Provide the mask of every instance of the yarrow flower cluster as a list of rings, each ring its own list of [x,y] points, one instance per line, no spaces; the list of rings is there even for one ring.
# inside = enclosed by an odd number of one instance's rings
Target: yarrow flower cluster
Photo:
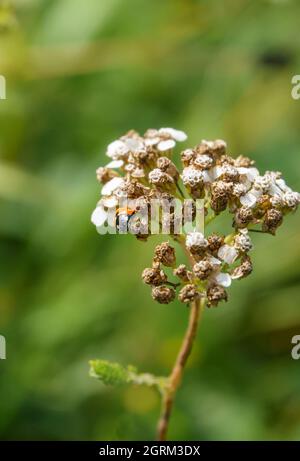
[[[184,247],[189,260],[189,266],[181,264],[177,266],[175,250],[167,241],[156,247],[151,267],[147,268],[143,271],[142,278],[145,283],[151,286],[153,299],[163,304],[171,303],[177,296],[180,302],[187,304],[200,298],[204,298],[208,307],[217,306],[220,301],[227,301],[228,295],[226,291],[233,280],[244,278],[252,272],[252,264],[249,253],[253,247],[249,233],[254,230],[274,235],[281,224],[285,215],[296,210],[300,201],[300,195],[287,186],[280,172],[267,171],[262,176],[250,158],[242,156],[235,158],[229,155],[225,141],[221,140],[209,141],[202,141],[192,149],[186,149],[181,153],[182,171],[178,169],[172,161],[172,152],[177,142],[186,141],[187,137],[184,132],[170,128],[148,129],[143,137],[133,130],[107,146],[107,155],[112,160],[104,167],[97,168],[97,178],[103,185],[101,193],[102,197],[92,215],[92,221],[98,228],[106,221],[109,210],[116,206],[122,196],[134,201],[134,210],[142,203],[149,203],[152,198],[172,200],[175,196],[181,200],[190,199],[203,199],[206,225],[222,213],[227,212],[232,215],[233,232],[228,235],[220,235],[213,233],[207,236],[196,230],[187,234],[179,235],[172,231],[175,219],[171,212],[169,219],[171,225],[170,236]],[[150,233],[143,228],[143,232],[136,232],[136,236],[145,241]],[[166,267],[172,268],[176,282],[170,280],[165,271]]]

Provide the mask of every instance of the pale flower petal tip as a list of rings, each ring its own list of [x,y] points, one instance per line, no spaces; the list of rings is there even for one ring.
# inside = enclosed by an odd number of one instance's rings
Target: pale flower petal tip
[[[228,264],[232,264],[236,259],[238,255],[238,251],[232,246],[226,244],[222,246],[221,246],[218,252],[218,257]]]
[[[103,207],[101,206],[97,206],[93,212],[91,216],[91,222],[97,227],[102,226],[106,220],[107,218],[107,214]]]
[[[187,134],[184,131],[180,130],[175,130],[177,129],[166,127],[168,128],[161,128],[157,131],[161,134],[167,134],[171,136],[175,141],[182,142],[186,141],[188,137],[187,138]]]
[[[231,276],[227,273],[223,272],[219,272],[215,277],[215,282],[216,280],[217,284],[222,286],[225,287],[225,288],[230,286],[232,281],[231,278]]]
[[[111,195],[115,190],[123,185],[124,181],[124,179],[119,177],[115,177],[113,178],[103,186],[102,191],[101,190],[102,195]]]
[[[170,140],[160,141],[157,146],[158,150],[162,151],[163,152],[171,149],[175,147],[176,143],[173,139],[168,139]]]
[[[111,169],[115,169],[119,168],[124,165],[124,161],[122,160],[112,160],[112,161],[108,163],[105,167],[106,168]]]
[[[106,153],[107,156],[113,158],[118,156],[119,155],[126,153],[128,150],[124,142],[120,140],[116,140],[114,141],[108,145]]]
[[[257,201],[257,197],[253,194],[249,192],[240,197],[240,201],[243,206],[251,208],[254,207]]]

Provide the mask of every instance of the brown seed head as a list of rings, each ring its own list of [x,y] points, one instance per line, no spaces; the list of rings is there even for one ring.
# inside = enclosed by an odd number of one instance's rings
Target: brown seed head
[[[187,284],[181,289],[179,293],[178,298],[182,303],[189,303],[200,297],[200,293],[198,292],[197,287],[193,284]]]
[[[168,267],[173,267],[176,263],[176,259],[175,250],[171,245],[170,247],[169,242],[164,242],[155,247],[155,258],[154,256],[155,261],[159,261],[160,262],[164,265]]]
[[[174,300],[175,298],[175,292],[173,288],[171,288],[164,286],[159,286],[157,287],[153,287],[152,290],[152,297],[153,299],[161,304],[167,304]]]

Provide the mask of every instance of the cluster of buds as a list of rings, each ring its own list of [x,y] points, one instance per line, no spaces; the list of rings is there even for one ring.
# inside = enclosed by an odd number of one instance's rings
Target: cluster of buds
[[[162,304],[167,304],[175,299],[176,293],[180,302],[187,304],[197,299],[205,297],[207,301],[207,306],[217,306],[220,301],[227,301],[228,297],[226,290],[234,280],[245,278],[252,272],[252,263],[248,253],[252,248],[252,243],[247,229],[241,229],[225,237],[217,234],[212,234],[206,238],[199,232],[192,232],[187,235],[185,241],[185,247],[190,263],[190,269],[182,263],[177,268],[175,250],[168,242],[164,242],[156,247],[151,268],[146,268],[142,274],[142,281],[152,287],[152,298]],[[173,267],[173,277],[177,278],[176,282],[170,280],[162,267]]]
[[[226,144],[223,140],[203,141],[191,149],[185,149],[181,154],[182,168],[180,172],[171,160],[173,149],[177,142],[185,142],[187,137],[184,132],[170,128],[148,129],[143,137],[133,130],[109,145],[107,151],[110,162],[97,170],[97,178],[103,185],[101,192],[102,196],[92,216],[92,222],[98,227],[104,223],[110,209],[116,206],[122,196],[134,202],[134,210],[142,203],[150,203],[151,199],[195,199],[203,199],[206,224],[222,213],[231,213],[233,232],[226,236],[214,234],[207,236],[197,230],[178,236],[170,230],[170,237],[181,242],[189,258],[189,267],[182,264],[176,267],[175,249],[167,241],[156,247],[151,267],[144,270],[142,276],[143,281],[152,287],[152,298],[164,305],[174,300],[177,296],[180,302],[187,304],[199,298],[206,298],[207,306],[215,306],[228,297],[226,290],[234,279],[242,279],[251,273],[252,265],[249,253],[253,246],[248,231],[258,231],[274,235],[281,224],[285,215],[296,210],[300,201],[300,195],[287,186],[279,172],[268,171],[261,175],[251,159],[243,156],[234,158],[228,154]],[[169,280],[164,268],[173,268],[172,277],[176,277],[176,282]],[[145,240],[148,236],[144,229],[144,235],[136,233],[137,237]],[[171,213],[168,219],[172,227],[176,223]]]

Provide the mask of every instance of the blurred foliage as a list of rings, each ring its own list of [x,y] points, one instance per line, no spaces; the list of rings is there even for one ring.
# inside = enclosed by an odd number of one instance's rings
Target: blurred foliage
[[[132,128],[142,131],[149,127],[172,126],[188,131],[190,146],[204,138],[225,138],[232,153],[252,156],[261,170],[270,169],[281,170],[291,187],[300,190],[300,103],[291,98],[291,77],[300,72],[299,34],[300,3],[295,0],[151,0],[17,0],[0,2],[0,73],[7,79],[7,100],[0,100],[0,332],[7,340],[7,361],[0,361],[0,439],[152,439],[159,411],[159,399],[154,389],[143,386],[107,387],[88,377],[88,361],[92,356],[135,365],[156,375],[168,375],[187,322],[188,310],[178,303],[168,306],[155,305],[140,280],[140,272],[150,262],[155,238],[143,245],[131,236],[98,236],[90,222],[90,215],[99,195],[94,169],[105,162],[105,144]],[[206,310],[196,346],[179,393],[170,431],[171,439],[300,439],[300,364],[290,358],[291,336],[300,333],[300,240],[300,213],[288,218],[276,237],[255,234],[254,274],[230,288],[230,302],[217,309]]]

